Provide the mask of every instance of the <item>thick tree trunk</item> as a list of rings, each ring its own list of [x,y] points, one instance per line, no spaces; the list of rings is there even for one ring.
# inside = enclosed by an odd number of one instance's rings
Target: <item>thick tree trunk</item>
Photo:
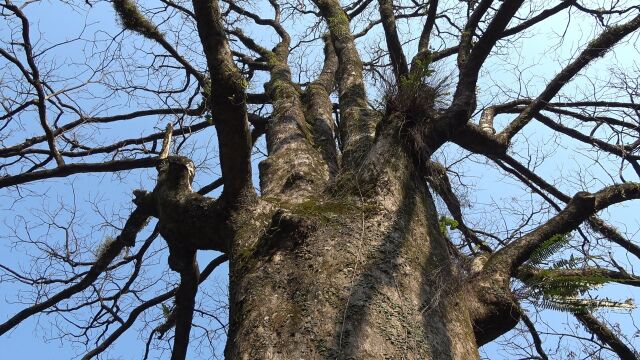
[[[366,177],[352,179],[353,183],[335,187],[356,189],[349,193],[367,192],[368,202],[335,189],[332,195],[282,200],[276,197],[261,202],[250,213],[236,216],[235,223],[240,227],[231,251],[230,328],[225,354],[228,359],[371,359],[375,358],[446,359],[473,359],[478,357],[472,325],[463,299],[462,282],[439,230],[433,202],[421,178],[411,174],[409,161],[397,145],[379,141],[369,158],[386,160],[367,164],[369,173],[375,173],[375,184],[365,184]]]

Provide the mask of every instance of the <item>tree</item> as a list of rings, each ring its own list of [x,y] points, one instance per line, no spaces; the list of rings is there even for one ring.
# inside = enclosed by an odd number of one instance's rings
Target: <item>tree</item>
[[[56,315],[57,337],[80,337],[85,359],[101,355],[138,321],[145,321],[146,358],[157,335],[170,334],[171,359],[184,359],[193,337],[194,313],[216,319],[196,298],[208,290],[202,283],[217,266],[229,260],[227,359],[398,358],[427,359],[479,359],[479,348],[522,324],[533,340],[520,354],[546,359],[548,350],[532,313],[545,307],[569,311],[590,335],[581,339],[592,356],[636,359],[638,354],[623,333],[593,312],[594,308],[629,308],[625,299],[595,297],[593,288],[610,283],[638,286],[640,279],[632,273],[640,254],[632,223],[625,234],[599,214],[613,205],[640,198],[639,146],[640,106],[636,103],[640,81],[639,66],[615,68],[617,48],[637,54],[638,35],[640,7],[620,1],[599,7],[577,0],[526,3],[522,1],[370,1],[255,2],[206,0],[143,2],[116,0],[109,2],[122,30],[114,34],[88,17],[78,36],[56,41],[57,34],[38,33],[35,19],[43,4],[5,0],[0,6],[3,21],[2,136],[0,185],[10,210],[7,238],[25,255],[1,265],[3,282],[22,289],[4,297],[25,304],[18,312],[3,315],[0,334],[6,334],[29,318],[44,314]],[[92,199],[103,225],[90,236],[76,233],[83,223],[69,193],[56,210],[18,215],[34,196],[45,197],[51,186],[93,192],[71,180],[84,173],[104,173],[132,187],[134,207],[122,221],[103,213],[105,199]],[[552,40],[542,40],[549,57],[573,37],[573,16],[592,28],[593,35],[571,55],[549,76],[527,73],[519,47],[543,29],[559,25],[569,30]],[[472,205],[474,188],[465,180],[484,173],[505,184],[517,181],[522,191],[511,201]],[[571,179],[543,169],[550,162],[572,167],[569,156],[553,156],[558,145],[584,155]],[[168,272],[149,271],[158,257],[168,258],[168,267],[180,276],[176,288]],[[78,13],[108,9],[103,4],[87,0],[86,4],[63,4]],[[611,63],[606,81],[592,75],[587,67]],[[223,254],[200,268],[197,253],[214,250]],[[516,81],[496,80],[495,68],[514,74]],[[544,148],[535,143],[536,131],[553,138]],[[251,151],[265,134],[266,156]],[[259,158],[259,189],[255,189],[252,164]],[[210,137],[218,146],[219,169],[211,152]],[[193,180],[211,182],[194,192]],[[62,48],[82,55],[80,64]],[[155,226],[144,242],[137,235]],[[158,248],[158,234],[169,249]],[[221,186],[220,196],[206,196]],[[131,137],[138,125],[142,136]],[[161,316],[141,318],[152,311]],[[152,126],[170,122],[166,129]]]

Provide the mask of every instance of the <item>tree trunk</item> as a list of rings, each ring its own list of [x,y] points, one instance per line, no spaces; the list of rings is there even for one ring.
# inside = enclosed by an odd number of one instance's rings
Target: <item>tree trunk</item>
[[[262,200],[250,211],[236,215],[234,222],[238,228],[231,252],[230,297],[230,327],[225,354],[228,359],[367,359],[371,358],[448,359],[476,359],[478,354],[470,318],[463,300],[462,281],[439,229],[433,201],[423,180],[412,171],[411,163],[397,144],[380,140],[369,156],[366,173],[372,175],[340,179],[330,194],[308,198],[275,197]],[[366,202],[358,195],[366,193]]]

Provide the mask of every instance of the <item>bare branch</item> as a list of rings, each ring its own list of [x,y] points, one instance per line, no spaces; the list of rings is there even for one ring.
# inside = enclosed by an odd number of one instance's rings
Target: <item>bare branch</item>
[[[0,178],[0,188],[27,183],[38,180],[53,178],[65,177],[69,175],[82,173],[101,172],[108,172],[121,171],[152,167],[156,166],[158,162],[158,158],[154,157],[148,158],[132,159],[108,161],[100,163],[80,163],[66,164],[53,169],[22,173],[12,176],[5,176]]]
[[[590,62],[597,58],[601,57],[618,42],[631,33],[640,28],[640,16],[638,16],[627,23],[610,27],[589,43],[576,59],[568,65],[549,82],[541,94],[515,119],[498,135],[506,140],[510,139],[519,131],[536,115],[543,109],[561,89],[568,82],[580,71],[586,67]]]
[[[630,348],[615,334],[609,328],[590,313],[585,312],[583,313],[574,313],[574,315],[588,330],[594,334],[604,343],[611,347],[615,353],[619,356],[621,360],[637,360],[639,355]]]
[[[114,0],[113,4],[114,8],[120,17],[123,25],[127,29],[133,31],[145,37],[155,41],[159,44],[179,63],[184,67],[187,73],[195,77],[204,88],[207,79],[185,59],[181,56],[173,46],[166,40],[164,36],[153,23],[142,14],[133,0]]]
[[[595,193],[578,192],[562,211],[528,234],[518,239],[496,252],[490,257],[483,271],[490,273],[500,272],[514,275],[518,267],[526,261],[536,248],[546,240],[557,234],[562,234],[572,231],[596,212],[616,203],[628,200],[640,198],[640,184],[634,183],[627,183],[606,187]]]
[[[490,253],[494,251],[470,229],[466,225],[463,219],[461,207],[459,200],[453,191],[445,169],[441,164],[431,161],[425,168],[426,178],[429,183],[444,201],[449,211],[453,217],[458,223],[458,227],[469,242],[474,244],[479,247],[480,250]]]
[[[140,314],[147,310],[168,300],[176,295],[176,289],[173,289],[146,301],[132,310],[129,315],[126,321],[112,333],[101,343],[95,348],[88,352],[82,359],[84,360],[88,360],[98,355],[103,352],[134,324]],[[228,260],[228,256],[224,254],[212,260],[203,270],[198,280],[201,283],[221,264]]]
[[[548,357],[542,346],[542,341],[539,334],[530,318],[523,311],[521,315],[521,319],[529,331],[532,337],[536,350],[540,356],[541,360],[548,360]]]
[[[48,145],[51,151],[52,155],[55,159],[58,166],[64,166],[64,161],[55,144],[55,136],[48,124],[46,102],[47,98],[38,67],[35,61],[35,57],[30,37],[30,27],[28,19],[22,11],[16,6],[8,2],[2,6],[12,11],[21,21],[22,25],[23,46],[27,62],[31,70],[30,75],[27,79],[36,90],[38,97],[37,105],[40,124],[44,130]]]
[[[113,241],[108,244],[83,278],[78,282],[43,301],[21,311],[2,324],[0,326],[0,336],[10,330],[29,317],[38,313],[55,305],[61,301],[65,300],[91,286],[96,279],[100,276],[108,266],[122,251],[126,247],[134,246],[136,236],[142,229],[145,225],[149,216],[148,209],[138,206],[131,214],[127,220],[121,234]]]
[[[400,78],[408,73],[408,68],[407,61],[402,48],[402,44],[399,38],[396,26],[396,22],[393,7],[393,0],[378,0],[380,14],[385,35],[387,46],[397,82],[400,83]]]
[[[168,156],[170,149],[172,136],[173,134],[173,128],[172,123],[168,123],[166,128],[162,146],[162,149],[159,156],[159,159],[166,159]]]

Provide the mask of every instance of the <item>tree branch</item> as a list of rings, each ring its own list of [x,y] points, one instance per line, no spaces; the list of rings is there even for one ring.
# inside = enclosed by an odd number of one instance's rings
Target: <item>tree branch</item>
[[[626,183],[606,187],[596,193],[578,192],[562,211],[528,234],[516,240],[493,254],[488,260],[483,271],[488,274],[497,272],[511,275],[515,275],[518,267],[524,263],[540,244],[555,235],[567,233],[573,230],[595,213],[613,204],[627,200],[640,198],[640,184],[634,183]]]
[[[108,266],[122,251],[126,247],[132,247],[135,243],[135,238],[145,225],[149,215],[148,209],[142,206],[138,206],[131,214],[127,220],[121,234],[113,241],[107,244],[87,273],[79,282],[63,290],[47,299],[21,311],[2,324],[0,326],[0,335],[5,333],[29,317],[53,306],[63,300],[67,299],[89,287]]]
[[[30,76],[26,77],[27,80],[36,90],[38,98],[37,104],[39,120],[45,134],[50,151],[58,166],[63,166],[65,163],[55,144],[55,135],[49,126],[47,119],[46,96],[40,75],[40,72],[35,62],[35,57],[30,37],[30,27],[29,22],[25,14],[16,6],[8,2],[2,6],[10,10],[20,19],[22,26],[22,35],[23,41],[22,46],[24,49],[27,62],[31,71]]]
[[[127,29],[135,32],[147,38],[155,41],[160,45],[180,64],[184,67],[186,72],[196,78],[202,87],[206,87],[206,80],[205,76],[192,66],[187,60],[183,58],[171,44],[166,40],[164,36],[153,23],[142,14],[133,0],[114,0],[113,5],[122,22],[123,26]]]
[[[503,161],[510,166],[523,177],[525,184],[541,195],[544,199],[560,210],[554,202],[536,188],[532,187],[529,181],[563,202],[568,203],[571,199],[571,197],[563,193],[547,182],[539,176],[506,154],[496,157],[489,157],[494,161]],[[606,223],[596,215],[589,217],[588,222],[591,227],[606,237],[611,241],[619,245],[640,259],[640,246],[636,245],[622,236],[616,229]]]
[[[625,272],[612,270],[601,268],[564,269],[537,269],[528,267],[519,269],[518,272],[517,277],[537,277],[560,278],[574,278],[578,279],[588,277],[599,277],[604,278],[609,281],[631,286],[640,287],[640,278],[632,275]]]
[[[619,356],[621,360],[638,360],[638,354],[636,353],[629,347],[612,331],[604,324],[591,314],[586,312],[581,313],[574,313],[574,315],[578,321],[584,325],[590,332],[594,334],[605,344],[611,347],[615,353]]]
[[[350,29],[349,19],[337,0],[313,0],[328,25],[338,60],[337,78],[339,93],[339,101],[341,121],[339,131],[343,154],[343,164],[347,167],[356,167],[370,148],[373,141],[375,130],[375,118],[369,114],[364,83],[361,58],[355,45],[354,38]]]
[[[530,318],[528,316],[524,311],[521,311],[521,319],[529,331],[532,337],[536,350],[540,356],[541,360],[548,360],[548,357],[542,346],[542,341],[539,334]]]
[[[132,310],[125,322],[123,323],[101,343],[95,348],[88,352],[81,360],[88,360],[98,355],[103,352],[134,324],[140,314],[152,307],[158,305],[176,295],[176,289],[173,289],[146,301]],[[228,256],[224,254],[212,260],[203,270],[198,280],[200,284],[221,264],[228,260]]]
[[[233,203],[242,199],[255,197],[251,179],[251,141],[247,118],[245,85],[246,81],[241,74],[234,63],[222,23],[220,11],[217,0],[193,0],[194,13],[196,19],[198,32],[208,65],[212,86],[211,93],[207,94],[218,137],[222,177],[224,181],[224,189],[221,198],[225,201]]]
[[[176,306],[174,310],[175,318],[175,329],[174,344],[172,352],[171,360],[182,360],[186,358],[189,342],[189,335],[192,325],[193,313],[195,305],[195,297],[198,289],[199,279],[199,269],[196,260],[196,251],[185,254],[184,262],[192,264],[180,272],[180,284],[175,294],[175,300]]]
[[[384,31],[388,50],[397,83],[399,84],[401,77],[408,73],[408,67],[406,58],[402,48],[402,44],[397,33],[396,22],[393,9],[393,0],[378,0],[380,14]]]
[[[556,14],[562,10],[576,3],[576,0],[562,0],[562,2],[554,7],[540,12],[539,14],[515,26],[504,31],[499,35],[500,39],[514,35]],[[460,51],[460,45],[456,45],[437,52],[433,53],[431,57],[434,61],[440,60],[447,57],[455,54]]]
[[[458,58],[459,76],[451,107],[446,111],[447,115],[444,119],[445,128],[456,124],[455,128],[467,122],[470,114],[475,108],[476,85],[480,68],[483,64],[504,30],[522,4],[524,0],[506,0],[502,4],[480,38],[471,50],[471,43],[477,23],[492,1],[481,1],[468,23],[461,38]]]
[[[465,224],[462,214],[460,203],[457,197],[453,191],[445,169],[441,164],[431,161],[425,167],[425,174],[428,182],[444,201],[449,211],[453,217],[458,223],[458,228],[463,234],[468,241],[478,246],[483,251],[490,253],[494,251],[470,229]]]
[[[429,48],[430,38],[432,31],[436,21],[437,16],[438,0],[429,0],[429,7],[427,13],[427,17],[419,40],[418,47],[418,51],[416,55],[412,61],[412,72],[414,68],[418,61],[423,61],[427,56],[429,52]]]
[[[567,66],[551,80],[541,94],[529,105],[498,135],[508,141],[519,131],[536,115],[542,110],[561,89],[566,84],[580,71],[596,58],[601,57],[611,48],[622,39],[640,27],[640,16],[638,16],[627,23],[610,27],[589,43],[576,59]]]
[[[119,121],[135,119],[141,117],[159,115],[189,115],[193,116],[202,115],[206,109],[202,106],[194,109],[174,108],[151,109],[147,110],[135,111],[130,113],[101,117],[81,117],[54,130],[54,135],[57,136],[82,125],[94,123],[109,123]],[[0,149],[0,156],[5,157],[19,155],[21,151],[39,143],[46,141],[46,136],[37,136],[27,139],[21,143],[16,145]]]
[[[332,114],[333,110],[333,104],[331,103],[330,96],[334,89],[336,81],[336,73],[338,65],[338,60],[329,35],[323,36],[324,46],[324,59],[323,68],[316,80],[309,84],[305,91],[304,98],[306,99],[305,104],[307,108],[307,121],[311,124],[314,144],[319,147],[321,153],[324,160],[328,167],[330,177],[336,176],[338,170],[338,156],[335,139],[336,133],[335,125]]]
[[[98,172],[111,172],[153,167],[158,163],[159,159],[156,157],[148,157],[146,158],[136,159],[116,160],[99,163],[81,163],[67,164],[51,169],[23,173],[12,176],[5,176],[0,178],[0,188],[27,183],[38,180],[53,178],[65,177],[72,174]]]

